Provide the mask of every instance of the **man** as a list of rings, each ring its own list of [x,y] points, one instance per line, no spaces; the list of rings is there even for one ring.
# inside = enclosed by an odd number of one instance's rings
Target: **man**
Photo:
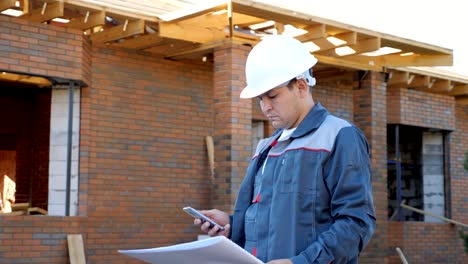
[[[263,112],[277,130],[270,138],[262,140],[258,145],[239,191],[233,215],[214,209],[201,212],[225,227],[225,231],[219,231],[219,225],[210,229],[208,223],[203,223],[197,218],[194,223],[210,235],[225,235],[261,260],[270,263],[357,263],[359,254],[370,240],[375,228],[375,218],[370,179],[370,164],[368,142],[360,130],[348,122],[332,115],[319,103],[315,103],[311,94],[311,87],[315,85],[315,79],[311,74],[311,68],[318,61],[299,41],[285,36],[271,36],[263,40],[253,48],[248,57],[246,65],[246,77],[248,86],[241,92],[241,98],[258,98]]]

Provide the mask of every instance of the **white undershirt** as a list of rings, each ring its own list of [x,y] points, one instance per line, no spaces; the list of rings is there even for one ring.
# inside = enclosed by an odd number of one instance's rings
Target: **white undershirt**
[[[288,140],[293,132],[295,131],[296,127],[295,128],[287,129],[283,130],[281,135],[278,140],[279,141],[283,141]],[[262,168],[262,175],[263,175],[266,164],[268,160],[268,154],[267,157],[264,162]]]

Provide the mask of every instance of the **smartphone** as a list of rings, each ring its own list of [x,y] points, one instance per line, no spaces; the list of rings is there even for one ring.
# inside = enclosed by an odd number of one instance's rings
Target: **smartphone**
[[[219,231],[223,231],[225,230],[224,227],[218,224],[213,220],[204,215],[195,209],[194,209],[191,207],[184,207],[183,210],[188,214],[195,218],[199,219],[203,222],[201,223],[208,222],[210,223],[210,228],[212,228],[216,225],[220,226],[220,227]]]

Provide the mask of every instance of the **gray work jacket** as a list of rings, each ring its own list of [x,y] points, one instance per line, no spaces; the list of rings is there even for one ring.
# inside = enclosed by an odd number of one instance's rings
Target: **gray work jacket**
[[[358,255],[369,241],[375,229],[375,215],[371,188],[369,150],[367,140],[360,130],[348,122],[332,115],[320,104],[316,104],[297,128],[286,141],[275,142],[281,131],[276,131],[273,136],[260,142],[249,166],[244,180],[241,184],[232,219],[231,239],[261,260],[265,262],[275,259],[290,258],[293,263],[357,263]],[[269,152],[263,173],[261,166],[257,167],[260,153],[270,145],[274,145]]]

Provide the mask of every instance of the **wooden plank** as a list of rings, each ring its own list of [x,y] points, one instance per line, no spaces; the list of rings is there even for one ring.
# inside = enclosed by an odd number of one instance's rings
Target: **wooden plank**
[[[458,96],[464,95],[468,95],[468,84],[456,84],[453,89],[449,92],[449,95]]]
[[[26,83],[33,84],[39,87],[48,87],[52,85],[52,83],[47,79],[43,77],[32,76],[28,76],[27,78],[20,79],[19,81],[23,83]]]
[[[399,247],[396,247],[396,250],[402,262],[402,264],[408,264],[408,262],[405,257],[402,251]]]
[[[453,86],[449,80],[441,80],[439,79],[438,81],[437,79],[431,87],[431,91],[434,92],[449,92],[453,87]]]
[[[44,215],[48,215],[48,214],[47,210],[45,210],[39,207],[30,207],[32,208],[28,208],[27,213],[29,215],[38,215],[36,214]]]
[[[383,71],[383,68],[377,64],[373,63],[372,60],[367,61],[357,61],[340,58],[334,57],[330,57],[318,54],[314,54],[314,55],[318,60],[320,63],[324,63],[326,64],[335,66],[339,68],[347,68],[351,69],[368,70],[376,71],[380,72]]]
[[[227,9],[227,5],[228,4],[224,3],[219,5],[208,8],[204,8],[200,9],[201,8],[197,6],[193,6],[193,8],[187,8],[178,12],[181,14],[178,17],[168,20],[164,17],[168,15],[160,15],[161,19],[167,21],[165,22],[170,22],[174,23],[176,22],[189,20],[193,18],[218,11],[220,11],[224,9]]]
[[[348,47],[354,50],[355,52],[356,53],[345,55],[339,55],[336,51],[336,49],[326,50],[322,51],[318,51],[317,54],[325,55],[331,57],[341,57],[353,55],[377,50],[381,47],[380,43],[380,38],[371,38],[363,40],[358,40],[356,44],[344,46],[344,47]]]
[[[391,71],[389,74],[389,79],[387,83],[387,87],[390,88],[396,87],[399,88],[407,87],[407,86],[410,82],[410,77],[408,72],[395,71]]]
[[[413,207],[405,204],[403,203],[402,203],[399,205],[403,208],[419,213],[419,214],[428,215],[435,218],[442,220],[449,223],[463,227],[468,228],[468,225],[461,222],[460,222],[441,216],[419,209]]]
[[[426,88],[429,86],[430,82],[430,78],[429,76],[421,75],[413,75],[413,74],[410,76],[414,76],[408,85],[409,88],[426,87]]]
[[[123,5],[118,5],[102,2],[97,1],[81,0],[60,0],[70,5],[80,7],[87,8],[98,11],[99,10],[105,10],[107,14],[117,15],[121,17],[139,19],[147,21],[157,22],[160,20],[154,15],[155,13],[148,10],[142,10],[134,8],[130,8],[129,2],[122,2]]]
[[[380,61],[380,64],[384,65],[387,67],[396,67],[419,66],[451,66],[453,63],[453,55],[420,55],[416,54],[416,55],[405,56],[395,55],[386,55],[378,57]]]
[[[141,20],[137,20],[133,21],[128,21],[128,25],[124,24],[110,28],[103,31],[92,34],[90,38],[93,43],[105,43],[132,36],[138,34],[142,34],[146,31],[144,29],[145,25],[145,21]]]
[[[129,39],[125,39],[124,41],[117,43],[113,44],[113,46],[116,46],[131,49],[137,49],[137,50],[149,48],[159,44],[166,39],[159,36],[159,35],[155,33],[156,34],[148,34],[136,37],[137,38]]]
[[[456,97],[456,104],[467,106],[468,104],[468,96],[463,96],[465,97]]]
[[[75,28],[77,29],[84,30],[105,24],[105,18],[106,14],[105,11],[98,11],[100,12],[89,13],[89,15],[87,16],[76,18],[71,20],[67,25],[67,27]]]
[[[177,39],[187,41],[201,43],[205,43],[225,38],[225,34],[222,29],[210,28],[206,28],[180,23],[175,23],[161,22],[159,25],[159,35],[162,37]]]
[[[307,33],[294,37],[298,40],[302,42],[305,42],[310,41],[316,39],[323,38],[327,37],[326,29],[326,25],[322,24],[317,24],[319,25],[315,25],[304,28],[307,32]]]
[[[170,59],[177,60],[192,57],[194,53],[195,54],[200,54],[211,53],[215,47],[223,45],[223,44],[228,42],[230,40],[220,40],[212,42],[203,44],[199,44],[191,49],[187,49],[182,51],[174,52],[169,54],[168,53],[166,57]]]
[[[64,4],[61,0],[57,2],[51,2],[53,3],[44,2],[42,7],[34,10],[29,13],[25,14],[19,17],[26,19],[30,21],[42,23],[41,22],[49,21],[55,18],[62,17],[64,13]]]
[[[29,0],[21,0],[19,1],[20,3],[20,7],[22,8],[23,12],[23,14],[29,13],[30,9],[29,11],[30,4],[28,3],[30,3]]]
[[[190,42],[180,41],[170,39],[166,39],[159,44],[150,48],[144,50],[151,53],[159,54],[165,56],[179,52],[192,49],[198,47],[199,45],[200,44],[195,44]]]
[[[338,45],[335,45],[332,43],[326,38],[321,38],[312,40],[313,43],[319,47],[320,47],[320,51],[328,50],[343,46],[352,45],[356,44],[357,34],[354,32],[347,32],[349,33],[345,33],[339,34],[335,36],[334,37],[338,38],[346,42],[346,43]]]
[[[15,6],[16,0],[4,0],[0,1],[0,11],[3,11],[10,8],[14,8]]]
[[[82,235],[80,234],[73,234],[71,235],[67,235],[68,249],[69,254],[70,264],[86,264],[86,260],[85,255],[83,242]]]
[[[12,205],[12,211],[22,211],[26,212],[27,211],[29,207],[29,203],[16,203]]]
[[[1,178],[0,187],[0,203],[1,201],[0,211],[6,213],[11,213],[12,211],[12,204],[14,204],[15,200],[16,185],[14,181],[8,176],[4,174]]]

